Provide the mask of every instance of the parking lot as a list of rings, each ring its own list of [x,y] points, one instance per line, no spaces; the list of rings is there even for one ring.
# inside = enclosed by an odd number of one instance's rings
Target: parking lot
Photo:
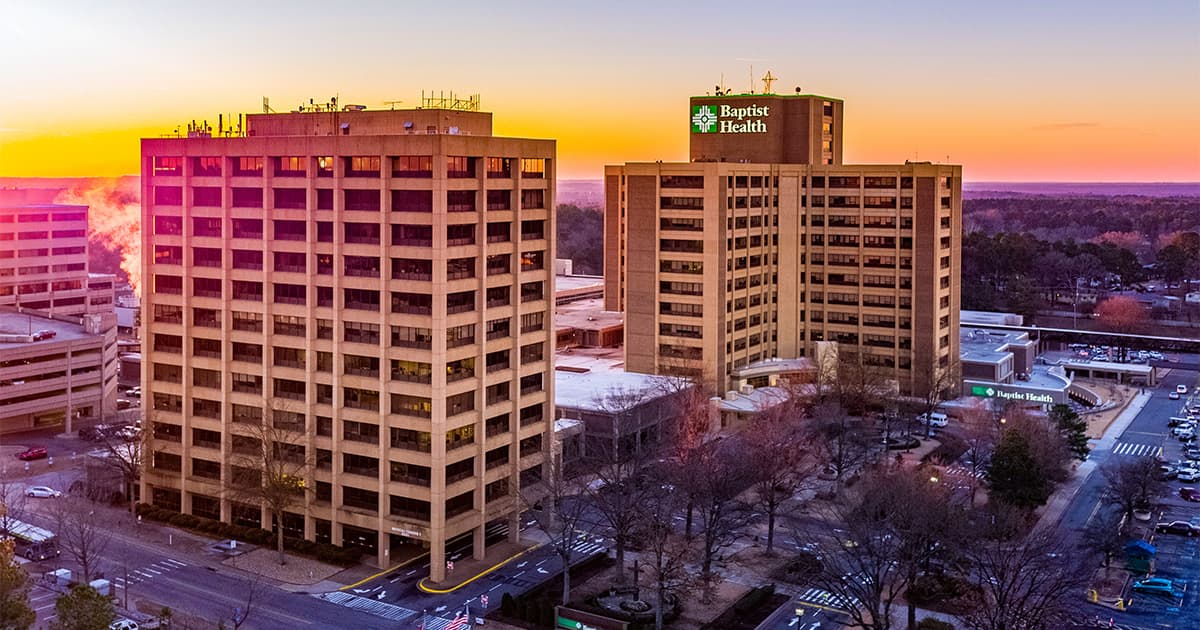
[[[1175,627],[1200,627],[1200,536],[1177,533],[1155,532],[1149,540],[1156,548],[1152,577],[1169,579],[1177,595],[1129,592],[1131,603],[1127,614],[1129,622],[1144,623],[1150,621]],[[1191,501],[1181,496],[1181,489],[1188,488],[1200,491],[1200,449],[1196,448],[1196,426],[1200,421],[1200,398],[1192,388],[1184,388],[1177,399],[1170,397],[1173,416],[1158,418],[1166,435],[1160,437],[1161,451],[1157,458],[1163,463],[1168,491],[1152,518],[1158,523],[1181,521],[1200,528],[1200,494],[1182,493],[1193,497]],[[1174,393],[1175,387],[1167,392]]]

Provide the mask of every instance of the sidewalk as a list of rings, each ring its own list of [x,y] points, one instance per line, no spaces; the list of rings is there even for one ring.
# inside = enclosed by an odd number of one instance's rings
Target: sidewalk
[[[1056,527],[1061,520],[1068,506],[1078,492],[1098,466],[1100,458],[1094,455],[1078,465],[1072,477],[1055,491],[1043,509],[1038,521],[1038,527]],[[1094,443],[1092,449],[1093,453],[1110,451],[1117,439],[1128,427],[1150,398],[1151,394],[1144,391],[1135,396],[1109,426],[1102,437]]]

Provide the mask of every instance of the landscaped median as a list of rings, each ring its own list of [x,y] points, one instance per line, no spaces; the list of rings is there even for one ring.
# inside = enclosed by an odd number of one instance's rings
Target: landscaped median
[[[1130,602],[1125,597],[1132,575],[1128,570],[1117,568],[1108,568],[1100,567],[1093,575],[1087,593],[1087,598],[1089,602],[1117,610],[1125,610]]]

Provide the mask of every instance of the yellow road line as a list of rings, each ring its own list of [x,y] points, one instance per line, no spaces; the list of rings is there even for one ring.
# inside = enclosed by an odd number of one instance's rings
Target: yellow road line
[[[422,578],[417,585],[421,591],[432,594],[445,594],[453,592],[490,573],[521,556],[542,546],[542,544],[539,544],[519,552],[463,582],[449,589],[436,589],[426,586],[425,581],[429,578]]]
[[[337,590],[344,591],[359,586],[369,581],[377,578],[395,570],[405,567],[425,557],[429,556],[428,552],[410,559],[362,579],[352,584],[346,585]]]

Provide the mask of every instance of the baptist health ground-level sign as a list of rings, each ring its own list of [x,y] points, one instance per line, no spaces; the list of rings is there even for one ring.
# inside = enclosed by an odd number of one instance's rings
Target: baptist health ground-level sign
[[[964,387],[969,394],[976,397],[991,398],[1026,404],[1043,404],[1047,405],[1064,404],[1068,403],[1068,396],[1066,390],[1056,390],[1036,388],[1014,384],[1003,384],[964,380]]]

